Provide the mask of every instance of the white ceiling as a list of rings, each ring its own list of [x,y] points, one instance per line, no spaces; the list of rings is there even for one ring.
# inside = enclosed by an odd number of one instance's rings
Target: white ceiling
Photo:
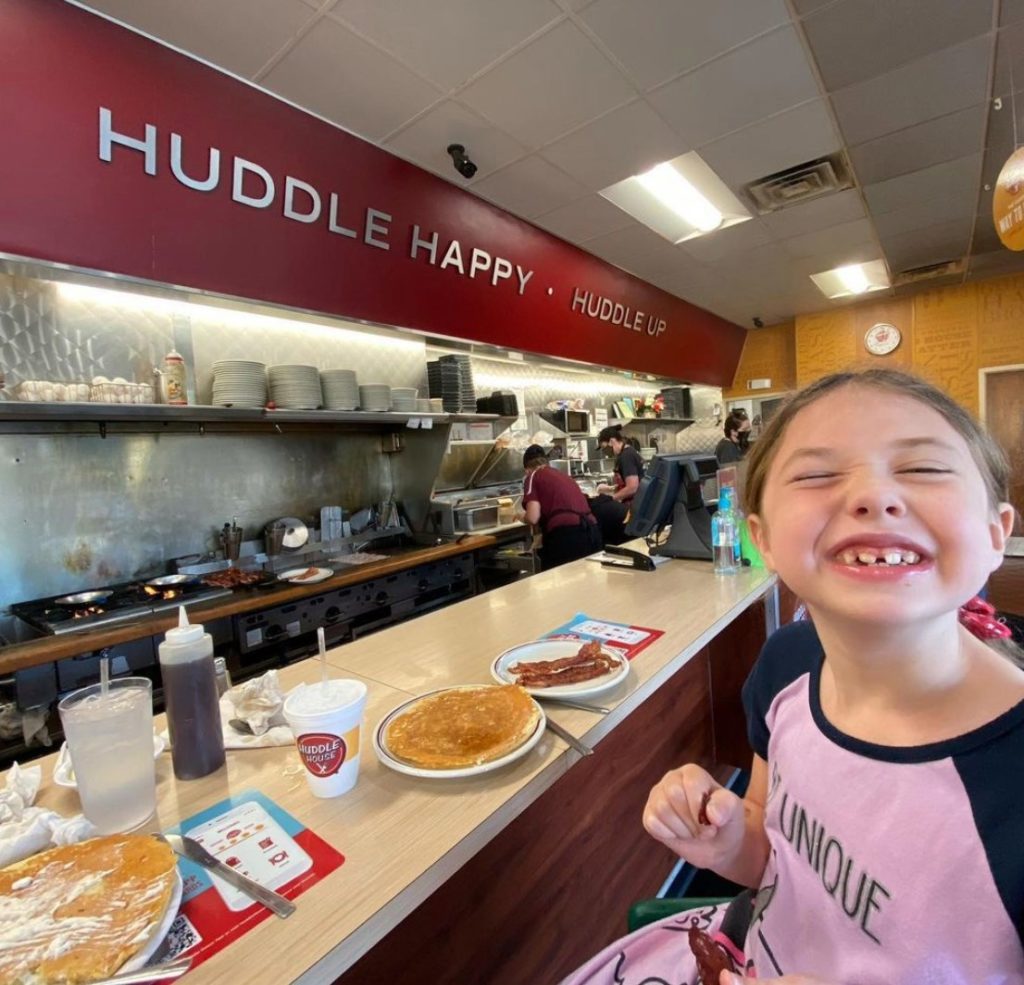
[[[1024,0],[88,0],[88,5],[257,83],[680,297],[748,327],[755,315],[767,324],[829,306],[807,275],[842,264],[884,258],[893,272],[968,257],[965,274],[891,291],[899,295],[935,285],[1024,269],[1024,256],[1001,248],[991,222],[991,185],[1017,141],[1013,116],[1024,115]],[[598,196],[599,188],[695,149],[738,195],[745,182],[843,149],[853,169],[857,186],[674,247]],[[456,173],[444,148],[461,142],[480,170],[470,183]]]

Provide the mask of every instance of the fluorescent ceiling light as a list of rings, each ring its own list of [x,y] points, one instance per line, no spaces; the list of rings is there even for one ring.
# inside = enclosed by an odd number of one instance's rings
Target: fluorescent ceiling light
[[[859,265],[854,264],[841,267],[835,269],[835,274],[851,294],[860,294],[869,290],[871,284],[863,270]]]
[[[845,265],[815,274],[810,275],[812,280],[825,296],[832,299],[854,296],[873,291],[885,289],[890,286],[888,271],[883,260],[875,260],[864,263]]]
[[[642,174],[625,179],[602,190],[602,196],[672,243],[679,243],[750,219],[751,215],[739,200],[694,151],[660,164]]]
[[[650,171],[637,177],[642,186],[657,198],[666,206],[693,226],[703,232],[708,232],[719,227],[724,218],[721,212],[713,205],[669,163],[662,163]]]

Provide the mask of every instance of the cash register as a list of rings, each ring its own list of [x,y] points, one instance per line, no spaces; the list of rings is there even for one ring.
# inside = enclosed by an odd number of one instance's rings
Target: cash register
[[[650,555],[712,561],[711,514],[710,504],[705,497],[705,490],[714,485],[719,463],[714,455],[689,453],[659,455],[652,460],[633,500],[630,517],[625,527],[626,535],[646,538]],[[660,538],[668,527],[668,537],[662,542]]]

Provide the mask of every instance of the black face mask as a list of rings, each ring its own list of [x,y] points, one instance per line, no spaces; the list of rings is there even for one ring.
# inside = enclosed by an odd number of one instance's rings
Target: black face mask
[[[740,449],[747,449],[749,444],[750,435],[750,431],[740,431],[738,434],[738,439],[737,443]]]

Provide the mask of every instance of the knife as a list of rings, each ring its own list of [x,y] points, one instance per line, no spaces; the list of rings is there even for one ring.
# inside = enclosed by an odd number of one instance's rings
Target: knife
[[[546,717],[545,727],[564,740],[571,747],[577,751],[582,756],[589,756],[593,754],[594,750],[580,741],[565,729],[553,721],[550,717]]]
[[[172,834],[164,837],[178,854],[215,873],[226,882],[270,909],[279,917],[286,918],[295,911],[296,905],[282,895],[239,873],[207,851],[200,843],[191,838]]]

